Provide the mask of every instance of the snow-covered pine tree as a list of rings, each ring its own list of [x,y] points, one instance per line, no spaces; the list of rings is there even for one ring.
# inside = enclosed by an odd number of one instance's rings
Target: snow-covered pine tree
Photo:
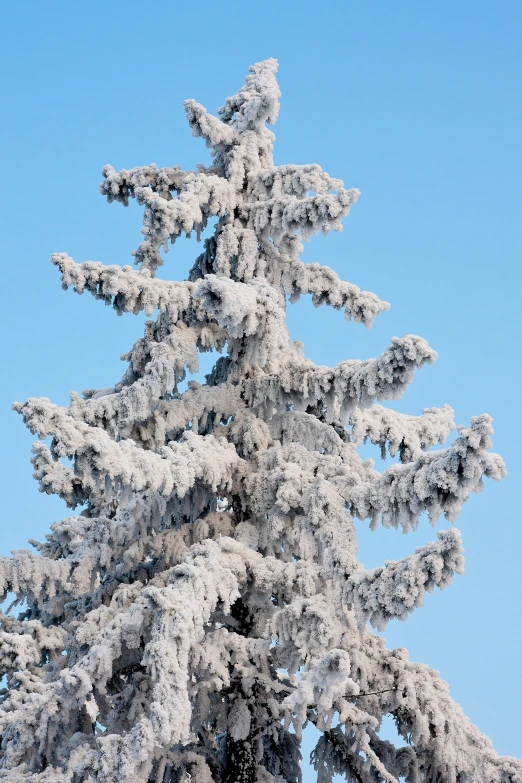
[[[312,757],[321,783],[340,772],[349,782],[522,783],[522,762],[495,754],[490,741],[471,724],[433,669],[409,661],[405,649],[389,650],[367,624],[382,630],[390,618],[402,618],[422,604],[425,591],[445,587],[463,566],[459,533],[453,528],[403,560],[367,571],[358,562],[354,518],[410,530],[426,510],[432,524],[443,514],[452,523],[470,494],[481,489],[484,475],[500,480],[505,471],[501,458],[490,453],[491,418],[478,415],[445,450],[428,450],[445,440],[454,426],[450,407],[427,409],[419,416],[402,415],[374,403],[399,397],[418,368],[435,360],[436,354],[420,336],[396,337],[378,358],[319,367],[303,357],[301,344],[290,341],[285,321],[285,304],[309,293],[315,305],[328,304],[367,326],[388,304],[337,277],[329,267],[300,262],[301,242],[319,231],[339,230],[358,194],[314,165],[273,166],[271,125],[277,118],[279,92],[273,59],[253,65],[243,87],[213,116],[192,99],[185,104],[192,133],[205,139],[214,163],[193,171],[149,165],[120,172],[106,166],[101,192],[124,205],[133,197],[144,207],[144,238],[134,255],[139,269],[75,262],[63,252],[52,257],[66,287],[89,292],[121,312],[157,314],[125,358],[130,366],[114,388],[73,394],[68,408],[37,398],[15,406],[30,430],[51,444],[35,443],[33,462],[41,491],[59,495],[77,514],[54,524],[44,543],[0,559],[1,592],[12,591],[25,606],[18,619],[2,613],[0,662],[7,679],[0,710],[2,745],[0,779],[54,783],[300,782],[300,730],[310,721],[323,733]],[[170,282],[154,278],[168,244],[182,234],[201,233],[214,216],[218,221],[185,282]],[[400,460],[380,474],[357,454],[357,446],[367,439]],[[183,393],[177,385],[198,368],[198,351],[223,352],[204,385],[191,381]],[[398,748],[379,738],[381,720],[391,714],[405,743]]]

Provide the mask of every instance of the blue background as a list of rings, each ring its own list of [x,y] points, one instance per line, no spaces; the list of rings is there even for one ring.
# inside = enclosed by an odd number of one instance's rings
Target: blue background
[[[412,658],[429,663],[450,682],[452,695],[503,754],[522,755],[519,709],[522,700],[520,590],[520,361],[521,63],[522,3],[508,0],[366,1],[228,3],[59,2],[3,4],[1,33],[2,285],[1,488],[3,514],[0,553],[24,546],[28,536],[42,539],[51,523],[67,513],[59,500],[39,495],[29,460],[32,438],[10,407],[12,401],[43,395],[65,405],[69,391],[111,385],[125,370],[118,358],[142,333],[143,317],[118,316],[91,297],[62,292],[57,271],[48,261],[51,252],[65,250],[76,259],[126,264],[140,239],[140,209],[107,204],[97,192],[101,166],[109,162],[118,169],[153,162],[190,168],[209,159],[202,141],[191,138],[181,101],[192,96],[214,112],[242,83],[249,64],[271,56],[279,58],[282,101],[275,151],[275,163],[315,163],[363,192],[340,234],[315,238],[306,249],[304,260],[330,264],[341,276],[391,302],[392,310],[379,316],[372,331],[345,322],[342,314],[302,301],[288,313],[292,337],[304,340],[307,356],[323,364],[378,355],[394,335],[421,334],[440,354],[437,364],[421,371],[396,408],[411,413],[446,402],[454,407],[458,424],[486,410],[495,417],[495,447],[506,460],[510,477],[469,501],[459,520],[466,550],[467,572],[443,593],[437,592],[406,623],[392,622],[384,634],[390,646],[408,647]],[[406,537],[395,531],[370,532],[359,522],[362,560],[368,567],[402,557],[436,535],[424,518],[417,532]],[[194,239],[178,241],[160,275],[182,279],[199,249]]]

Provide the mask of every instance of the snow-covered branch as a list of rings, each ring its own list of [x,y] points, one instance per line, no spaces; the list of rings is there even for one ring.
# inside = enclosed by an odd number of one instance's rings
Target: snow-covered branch
[[[311,294],[313,306],[317,307],[323,304],[329,305],[339,310],[344,308],[345,318],[370,327],[378,314],[389,309],[389,303],[381,300],[372,292],[362,291],[355,285],[341,280],[331,268],[315,263],[307,264],[295,259],[282,267],[282,280],[286,293],[290,295],[291,302],[297,302],[301,295]]]
[[[395,618],[405,620],[409,613],[423,604],[425,592],[432,592],[435,587],[442,589],[450,583],[454,573],[463,573],[462,543],[459,531],[455,530],[438,532],[438,542],[431,542],[417,549],[415,553],[397,562],[387,561],[385,566],[368,570],[357,570],[347,580],[343,590],[343,597],[347,604],[353,606],[358,621],[363,623],[369,620],[373,626],[382,631],[389,620]]]
[[[350,413],[358,406],[367,407],[377,400],[399,398],[412,380],[415,370],[435,361],[437,356],[424,339],[414,335],[408,335],[403,338],[392,338],[392,344],[377,359],[344,361],[332,368],[314,365],[311,361],[291,362],[275,376],[264,375],[245,381],[245,398],[253,409],[271,404],[281,410],[289,404],[298,407],[315,405],[319,400],[325,400],[327,407],[327,422],[340,419],[346,422]]]
[[[135,198],[138,190],[147,187],[166,198],[170,198],[171,191],[177,191],[181,190],[186,173],[179,166],[159,168],[154,163],[147,166],[140,166],[129,170],[123,169],[118,172],[110,165],[105,165],[102,171],[104,179],[100,185],[100,192],[107,197],[108,202],[117,201],[128,207],[129,198]]]
[[[395,456],[398,451],[402,462],[410,462],[420,456],[421,452],[434,445],[443,443],[455,427],[452,408],[446,404],[439,408],[424,409],[422,416],[410,416],[376,405],[366,409],[355,409],[350,417],[352,439],[358,445],[370,438],[372,443],[381,447],[381,454],[384,459],[387,445],[390,456]]]
[[[193,284],[187,281],[181,282],[160,280],[152,278],[148,269],[134,270],[129,266],[105,265],[100,262],[89,261],[81,263],[77,263],[65,253],[57,253],[52,255],[52,263],[58,267],[61,273],[62,285],[64,289],[71,287],[81,295],[86,289],[97,298],[114,307],[118,314],[129,312],[136,314],[142,311],[149,317],[158,309],[162,312],[168,309],[172,322],[186,319],[192,308]]]
[[[239,466],[240,460],[232,444],[212,436],[200,436],[187,431],[184,441],[172,443],[161,448],[158,454],[141,450],[130,440],[114,441],[103,431],[74,420],[61,408],[42,398],[29,400],[23,404],[16,404],[15,409],[21,414],[30,430],[41,438],[53,437],[53,454],[57,457],[75,458],[75,477],[79,479],[83,489],[93,501],[108,500],[128,494],[128,488],[135,493],[151,490],[168,499],[172,494],[182,498],[197,481],[202,481],[215,491],[220,487],[229,485],[235,468]]]
[[[222,120],[209,113],[203,106],[193,99],[189,99],[184,102],[188,122],[195,137],[202,137],[205,141],[208,148],[218,151],[238,141],[238,137],[233,128]]]
[[[246,77],[244,86],[234,95],[228,98],[225,104],[217,111],[224,123],[230,124],[239,133],[251,130],[264,132],[266,123],[274,124],[278,118],[280,90],[275,75],[278,68],[277,60],[270,58],[249,67],[249,72]]]
[[[163,262],[158,250],[163,246],[166,251],[168,241],[174,241],[182,232],[189,236],[194,229],[198,235],[204,230],[210,217],[230,214],[237,205],[237,196],[226,179],[212,174],[190,173],[185,176],[182,188],[176,197],[168,199],[147,187],[135,187],[136,202],[145,207],[143,230],[146,238],[134,253],[136,262],[153,273]]]
[[[360,194],[357,189],[346,190],[341,186],[336,194],[322,193],[300,199],[290,196],[283,196],[244,204],[242,208],[252,228],[262,237],[268,236],[278,243],[286,236],[291,236],[299,230],[305,241],[309,241],[313,236],[321,231],[325,235],[331,230],[342,231],[342,218],[346,217]]]
[[[349,505],[352,513],[360,519],[371,519],[372,527],[376,527],[380,517],[385,527],[401,527],[407,532],[411,527],[415,529],[422,513],[426,510],[433,525],[442,514],[453,523],[471,493],[483,491],[483,476],[499,480],[507,474],[504,463],[498,455],[486,451],[491,445],[490,435],[493,431],[491,417],[485,414],[471,419],[471,428],[459,427],[459,436],[448,449],[423,454],[412,463],[391,466],[373,481],[360,484],[352,489],[349,495]]]
[[[9,674],[19,670],[29,669],[41,663],[42,657],[46,655],[52,657],[60,655],[65,646],[66,632],[64,628],[59,626],[45,627],[39,620],[19,621],[0,612],[0,675]]]
[[[68,583],[71,569],[70,563],[63,560],[53,560],[49,558],[44,558],[28,550],[19,550],[6,557],[0,557],[0,596],[3,601],[8,592],[12,592],[18,596],[22,596],[29,593],[37,599],[52,598],[65,589]]]

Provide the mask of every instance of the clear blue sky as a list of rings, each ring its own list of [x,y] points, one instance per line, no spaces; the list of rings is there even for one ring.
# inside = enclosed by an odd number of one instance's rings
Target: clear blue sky
[[[11,401],[41,395],[66,404],[69,391],[111,385],[125,369],[118,358],[141,333],[143,320],[129,315],[121,318],[94,299],[61,291],[57,270],[48,261],[51,252],[65,250],[76,259],[131,264],[129,253],[139,243],[140,211],[107,204],[97,192],[101,166],[109,162],[118,168],[153,162],[191,168],[208,158],[203,143],[190,137],[181,100],[192,96],[213,111],[241,85],[249,64],[271,56],[279,59],[282,102],[275,151],[276,164],[319,162],[328,173],[363,191],[341,234],[313,239],[303,258],[331,265],[343,277],[391,302],[392,310],[379,317],[372,331],[345,322],[341,314],[301,303],[290,310],[291,335],[304,341],[308,356],[323,364],[378,355],[393,335],[420,334],[439,352],[439,362],[421,371],[397,408],[412,413],[447,402],[454,407],[459,424],[486,410],[495,417],[495,447],[506,459],[510,477],[470,500],[458,522],[466,547],[467,571],[446,592],[434,594],[405,624],[393,622],[384,635],[390,645],[408,647],[412,658],[429,663],[450,682],[452,694],[502,753],[522,755],[519,706],[522,702],[520,587],[522,462],[520,456],[521,145],[521,69],[522,5],[519,0],[449,0],[290,2],[135,2],[31,2],[5,3],[2,13],[1,147],[2,153],[3,379],[1,397],[3,519],[0,553],[24,546],[28,537],[42,538],[51,523],[67,513],[59,500],[40,495],[31,477],[30,448],[33,439],[10,408]],[[368,567],[403,556],[436,535],[424,519],[416,534],[361,529],[361,558]],[[195,241],[179,240],[161,275],[181,279],[197,251]]]

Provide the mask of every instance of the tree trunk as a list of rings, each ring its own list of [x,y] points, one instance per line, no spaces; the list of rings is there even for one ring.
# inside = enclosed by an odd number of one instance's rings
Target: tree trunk
[[[256,776],[256,766],[254,742],[253,738],[249,737],[243,740],[235,740],[229,735],[227,735],[226,744],[226,766],[224,779],[224,783],[254,783]]]

